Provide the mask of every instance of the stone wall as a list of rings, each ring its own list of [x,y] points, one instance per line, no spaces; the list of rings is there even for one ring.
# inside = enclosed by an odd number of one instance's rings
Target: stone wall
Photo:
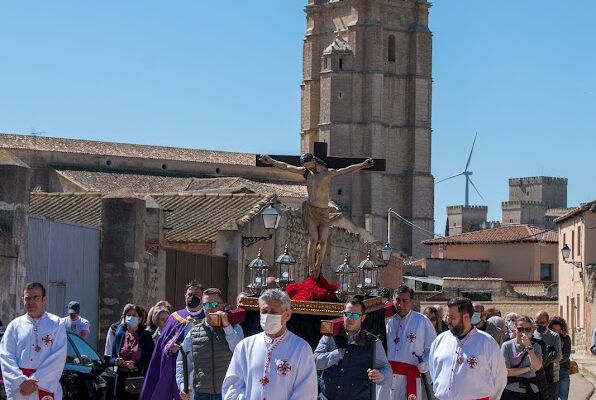
[[[30,167],[7,151],[0,151],[0,282],[2,282],[2,290],[0,290],[0,319],[6,324],[20,313],[22,306],[22,295],[26,277],[26,264],[28,225],[29,191]]]
[[[123,308],[128,302],[142,306],[147,310],[157,301],[165,298],[165,252],[159,248],[163,240],[163,213],[152,198],[140,198],[127,191],[120,191],[102,198],[102,246],[101,251],[99,305],[100,333],[100,344],[105,338],[105,333],[110,325],[119,320]]]
[[[485,277],[489,276],[490,262],[485,260],[465,260],[453,259],[427,258],[423,260],[425,272],[428,276],[451,277]]]
[[[486,309],[491,308],[495,308],[501,311],[503,317],[510,312],[515,312],[519,314],[531,316],[533,319],[538,311],[543,310],[547,311],[551,317],[559,315],[558,312],[558,305],[556,301],[483,301],[482,303]],[[423,310],[426,306],[431,306],[438,303],[446,305],[448,302],[437,302],[421,301],[420,305]]]

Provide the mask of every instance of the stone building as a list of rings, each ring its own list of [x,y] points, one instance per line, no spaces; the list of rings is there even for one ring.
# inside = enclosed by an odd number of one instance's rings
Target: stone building
[[[387,209],[391,208],[407,219],[429,231],[434,232],[434,179],[431,173],[431,135],[432,35],[428,26],[429,2],[422,0],[391,1],[383,0],[309,0],[305,9],[307,16],[307,27],[304,43],[302,94],[301,143],[302,152],[312,151],[315,141],[327,142],[329,156],[354,157],[370,157],[386,159],[386,170],[337,178],[333,184],[332,197],[355,223],[365,227],[380,239],[385,239]],[[420,243],[426,236],[404,224],[396,224],[392,229],[391,244],[401,252],[418,258],[428,254],[428,249]]]
[[[559,315],[565,318],[569,326],[569,333],[579,353],[589,352],[592,331],[596,326],[596,308],[594,304],[596,300],[596,200],[583,204],[555,220],[559,231],[558,254],[559,284]],[[561,250],[565,244],[570,248],[570,254],[567,260],[563,259]]]
[[[488,208],[487,206],[469,206],[460,205],[456,206],[447,206],[447,222],[446,235],[451,236],[467,232],[483,229],[484,224],[486,224]]]
[[[509,179],[509,200],[502,203],[502,225],[521,224],[529,224],[537,226],[555,228],[554,220],[571,210],[567,208],[567,178],[563,178],[539,176],[540,177],[533,177],[515,178]]]

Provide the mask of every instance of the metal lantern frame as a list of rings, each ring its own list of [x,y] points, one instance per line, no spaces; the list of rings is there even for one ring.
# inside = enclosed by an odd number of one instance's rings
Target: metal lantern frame
[[[382,258],[384,263],[384,266],[387,266],[389,263],[390,262],[393,251],[393,250],[389,243],[386,243],[384,247],[382,248],[381,253]]]
[[[356,293],[355,277],[357,272],[356,269],[349,264],[349,258],[348,254],[345,254],[344,262],[340,265],[338,267],[336,271],[336,277],[337,289],[335,293],[340,300],[345,301]]]
[[[286,244],[284,249],[284,253],[277,258],[275,262],[278,268],[276,281],[280,286],[283,290],[289,284],[295,282],[295,268],[297,263],[294,257],[288,253],[288,245]]]
[[[365,296],[370,296],[371,292],[375,289],[379,287],[378,278],[378,266],[371,258],[370,249],[367,254],[367,258],[361,262],[358,266],[359,274],[359,283],[357,287],[362,291]]]
[[[259,249],[257,257],[248,264],[250,284],[246,287],[253,293],[258,294],[267,287],[267,279],[270,267],[266,260],[263,259],[261,253],[261,249]]]

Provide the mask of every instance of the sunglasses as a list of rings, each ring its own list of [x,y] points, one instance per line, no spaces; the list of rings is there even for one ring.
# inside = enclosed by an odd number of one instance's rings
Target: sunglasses
[[[217,308],[221,303],[218,301],[212,301],[210,302],[204,302],[205,309],[206,308]]]
[[[522,332],[529,333],[533,330],[532,329],[531,327],[517,327],[517,332],[524,333]]]
[[[344,311],[344,316],[347,318],[351,318],[355,320],[359,320],[362,314],[361,313],[357,313],[351,312],[346,311],[345,313]]]

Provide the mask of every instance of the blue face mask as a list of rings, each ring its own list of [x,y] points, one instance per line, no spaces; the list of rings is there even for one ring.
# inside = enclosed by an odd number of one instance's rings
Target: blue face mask
[[[474,325],[478,324],[480,322],[481,318],[481,314],[478,312],[474,312],[472,317],[471,319],[471,323]]]
[[[139,318],[134,316],[126,316],[125,318],[125,322],[127,326],[134,327],[138,326],[139,320]]]

